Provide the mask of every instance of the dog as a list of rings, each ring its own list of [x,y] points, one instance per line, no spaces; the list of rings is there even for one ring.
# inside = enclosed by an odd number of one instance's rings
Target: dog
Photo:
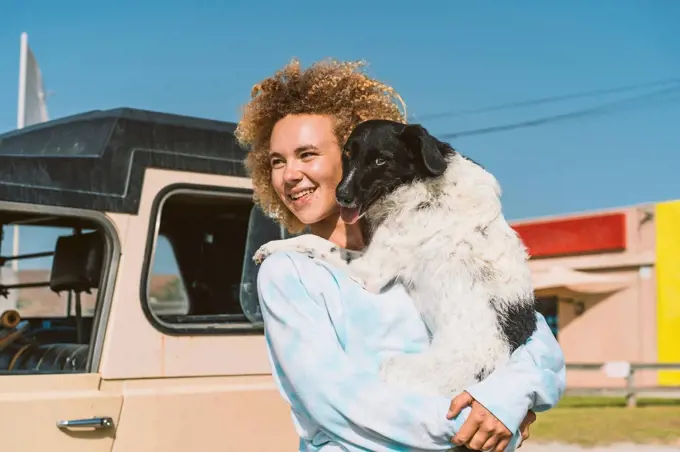
[[[503,217],[500,200],[501,191],[498,181],[480,165],[433,136],[422,125],[370,119],[361,123],[352,131],[343,148],[343,178],[335,190],[343,222],[351,224],[363,219],[367,222],[370,240],[363,252],[342,249],[317,236],[305,234],[289,239],[272,241],[262,246],[253,257],[258,263],[274,252],[283,250],[302,252],[343,269],[367,290],[377,293],[393,282],[402,283],[415,303],[431,336],[431,347],[423,353],[398,355],[383,362],[379,373],[384,380],[422,393],[455,396],[508,361],[512,353],[536,331],[535,300],[525,245]]]

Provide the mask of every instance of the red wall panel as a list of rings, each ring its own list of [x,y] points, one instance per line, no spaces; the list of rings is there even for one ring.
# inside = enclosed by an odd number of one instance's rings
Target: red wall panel
[[[589,254],[601,252],[609,252],[625,250],[626,246],[626,218],[625,213],[614,213],[600,215],[515,225],[513,227],[518,233],[528,248],[532,258],[579,254]]]

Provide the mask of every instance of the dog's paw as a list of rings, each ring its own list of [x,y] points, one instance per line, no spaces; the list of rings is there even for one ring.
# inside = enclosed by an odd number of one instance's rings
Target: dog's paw
[[[256,264],[260,264],[268,257],[276,252],[283,251],[289,251],[302,253],[308,255],[308,257],[312,258],[316,257],[317,251],[304,245],[304,243],[294,239],[284,239],[282,240],[273,240],[263,245],[254,253],[253,258]]]
[[[287,240],[275,240],[267,243],[263,245],[255,252],[253,256],[253,260],[259,265],[268,257],[278,251],[295,251],[296,247],[292,244],[287,243]]]
[[[252,258],[254,262],[258,265],[262,263],[268,256],[272,254],[272,250],[268,243],[263,245],[254,253],[254,254]]]

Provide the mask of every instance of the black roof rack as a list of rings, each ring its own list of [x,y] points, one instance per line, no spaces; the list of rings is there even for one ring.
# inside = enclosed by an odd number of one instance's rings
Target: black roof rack
[[[234,135],[236,123],[126,108],[93,111],[49,121],[9,132],[0,135],[0,200],[128,213],[137,213],[145,168],[152,168],[246,177],[243,161],[247,151],[238,145]]]

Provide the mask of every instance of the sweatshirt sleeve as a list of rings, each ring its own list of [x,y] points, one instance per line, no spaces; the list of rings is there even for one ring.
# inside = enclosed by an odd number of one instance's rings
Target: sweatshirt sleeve
[[[545,411],[555,406],[563,395],[566,385],[566,368],[563,352],[541,313],[537,313],[537,329],[527,342],[514,351],[508,364],[494,371],[484,380],[468,388],[467,392],[499,419],[511,432],[517,432],[522,421],[530,409],[537,412]]]
[[[295,253],[279,252],[271,255],[261,265],[258,276],[258,291],[263,314],[268,350],[279,385],[294,410],[312,419],[330,435],[363,449],[372,451],[421,450],[443,451],[452,447],[450,440],[462,425],[469,414],[469,407],[453,420],[445,418],[451,400],[445,397],[422,395],[389,386],[381,380],[377,374],[360,368],[351,361],[342,348],[325,305],[325,297],[338,295],[338,288],[332,275],[326,269]]]

